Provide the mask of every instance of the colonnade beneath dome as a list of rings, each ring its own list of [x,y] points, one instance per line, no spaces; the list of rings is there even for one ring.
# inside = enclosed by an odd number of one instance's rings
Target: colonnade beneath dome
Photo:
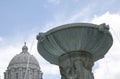
[[[6,72],[4,72],[4,79],[24,79],[25,75],[26,74],[26,78],[25,79],[42,79],[42,75],[43,73],[39,70],[35,69],[31,69],[29,68],[26,72],[26,68],[13,68],[9,70],[6,70]],[[27,74],[25,73],[27,72]]]

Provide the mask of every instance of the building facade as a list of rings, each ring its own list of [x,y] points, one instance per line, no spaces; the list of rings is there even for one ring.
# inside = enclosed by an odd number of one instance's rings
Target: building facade
[[[4,73],[4,79],[42,79],[42,74],[43,76],[42,70],[41,72],[39,64],[35,57],[28,52],[28,48],[27,48],[26,44],[25,44],[22,49],[22,51],[19,55],[18,53],[17,55],[13,57],[8,66],[6,71]]]

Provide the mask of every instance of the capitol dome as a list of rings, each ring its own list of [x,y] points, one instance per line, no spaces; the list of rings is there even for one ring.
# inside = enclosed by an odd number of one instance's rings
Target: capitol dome
[[[29,59],[29,64],[33,64],[34,65],[39,66],[38,62],[33,55],[28,54],[30,53],[25,52],[27,53],[23,53],[23,52],[19,54],[13,57],[14,58],[10,61],[9,66],[11,66],[17,64],[27,64],[28,62],[28,57]]]
[[[37,67],[35,68],[39,68],[39,64],[35,57],[34,56],[29,54],[28,49],[26,45],[24,45],[22,49],[22,52],[19,54],[18,54],[12,58],[12,59],[9,64],[9,68],[17,66],[25,66],[29,63],[31,65],[33,65]]]
[[[40,69],[39,63],[38,62],[35,57],[28,52],[28,47],[26,46],[26,42],[25,44],[22,48],[22,52],[19,54],[18,54],[12,58],[12,59],[9,64],[5,73],[4,74],[4,79],[20,79],[18,78],[23,79],[25,78],[26,79],[42,79],[42,74],[43,74],[41,70]]]

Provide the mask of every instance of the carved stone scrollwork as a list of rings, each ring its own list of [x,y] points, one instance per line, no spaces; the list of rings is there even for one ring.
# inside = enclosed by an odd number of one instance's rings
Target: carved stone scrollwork
[[[93,75],[91,71],[92,65],[93,67],[92,54],[91,56],[88,52],[84,52],[83,51],[79,52],[74,52],[68,53],[64,55],[62,55],[59,59],[59,66],[61,75],[61,79],[94,79]]]

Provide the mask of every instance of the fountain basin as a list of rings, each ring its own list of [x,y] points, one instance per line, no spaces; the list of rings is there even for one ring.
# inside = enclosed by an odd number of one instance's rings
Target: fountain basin
[[[112,45],[113,41],[112,35],[110,34],[108,25],[103,24],[99,25],[88,23],[70,23],[72,24],[68,24],[62,25],[52,29],[45,33],[39,33],[37,37],[38,42],[37,47],[39,53],[48,61],[53,64],[59,65],[59,57],[67,53],[68,54],[72,52],[76,52],[83,51],[89,52],[92,56],[93,57],[93,61],[96,61],[104,57],[104,56]]]

